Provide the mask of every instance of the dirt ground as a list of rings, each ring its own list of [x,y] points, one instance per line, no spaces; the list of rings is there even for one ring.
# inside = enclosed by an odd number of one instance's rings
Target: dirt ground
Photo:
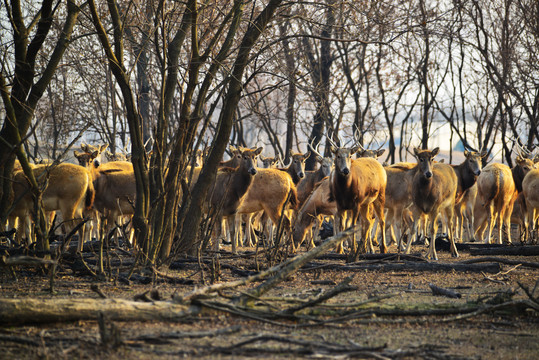
[[[299,358],[452,359],[539,359],[539,312],[530,309],[502,308],[491,311],[473,311],[478,306],[530,299],[518,282],[532,290],[539,280],[539,268],[501,264],[501,271],[494,273],[453,270],[447,271],[347,268],[345,262],[337,257],[325,256],[310,263],[276,286],[255,302],[255,306],[277,312],[329,291],[349,277],[352,289],[338,294],[316,305],[294,313],[293,317],[277,317],[273,319],[252,312],[248,315],[208,309],[180,322],[108,322],[118,335],[109,344],[104,343],[97,321],[0,326],[0,359],[102,359],[154,359],[193,358],[208,359],[261,358],[266,359]],[[210,262],[200,265],[194,261],[179,261],[162,276],[151,278],[140,272],[128,284],[115,275],[119,268],[113,267],[112,280],[98,280],[94,277],[75,273],[72,266],[61,265],[55,281],[55,295],[50,294],[49,277],[40,268],[16,267],[13,272],[0,267],[0,298],[72,299],[101,297],[90,287],[97,285],[107,298],[131,300],[153,289],[164,300],[185,295],[209,282],[213,276],[219,275],[218,283],[237,280],[267,266],[264,254],[252,255],[252,249],[242,248],[236,257],[224,248],[217,267]],[[463,250],[456,260],[447,252],[440,250],[438,264],[450,264],[477,257]],[[261,283],[256,282],[231,290],[223,291],[217,299],[223,303]],[[434,295],[429,283],[460,294],[459,298]],[[539,256],[496,256],[500,259],[539,263]],[[394,258],[383,260],[360,260],[357,264],[398,264],[403,262]],[[413,250],[425,254],[425,247],[418,246]],[[473,312],[462,311],[468,308]]]

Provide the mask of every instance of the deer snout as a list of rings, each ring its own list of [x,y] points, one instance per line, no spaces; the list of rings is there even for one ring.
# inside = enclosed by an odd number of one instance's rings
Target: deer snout
[[[349,168],[345,168],[342,170],[342,174],[344,175],[348,175],[350,171]]]
[[[299,178],[304,178],[305,176],[306,175],[302,172],[301,172],[298,174]]]
[[[255,168],[251,168],[249,171],[249,172],[251,175],[255,175],[257,174],[257,170]]]
[[[477,169],[479,170],[474,171],[474,174],[475,176],[479,176],[481,174],[481,170]]]
[[[426,178],[429,179],[433,176],[432,172],[428,171],[430,172],[426,172],[425,175]]]

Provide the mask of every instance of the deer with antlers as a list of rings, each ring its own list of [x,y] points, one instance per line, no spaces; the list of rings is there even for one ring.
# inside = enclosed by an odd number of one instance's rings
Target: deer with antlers
[[[218,235],[222,233],[222,219],[228,219],[229,229],[231,233],[235,233],[235,216],[239,211],[246,199],[249,188],[253,185],[253,180],[258,177],[259,172],[256,167],[256,157],[261,153],[262,147],[255,149],[239,149],[239,153],[241,158],[239,165],[235,168],[224,167],[219,169],[214,185],[211,190],[206,202],[207,212],[212,210],[215,212],[214,217],[216,226],[214,235]],[[237,243],[232,240],[232,252],[237,253]],[[215,241],[214,246],[214,250],[218,250],[218,237],[214,236]]]
[[[387,183],[387,175],[381,164],[373,158],[364,158],[352,159],[352,155],[361,148],[357,145],[351,148],[338,147],[334,142],[329,139],[331,144],[330,149],[334,156],[334,169],[330,176],[330,196],[329,201],[335,201],[337,206],[337,217],[335,223],[335,232],[338,233],[343,230],[345,212],[351,212],[350,222],[353,228],[356,224],[358,219],[361,218],[361,237],[364,242],[364,250],[373,252],[372,239],[369,235],[374,221],[371,211],[371,205],[379,221],[381,228],[385,228],[384,206],[385,202],[385,190]],[[380,244],[380,252],[384,254],[387,250],[385,239],[385,232],[382,232],[382,240]],[[356,236],[354,235],[352,241],[351,250],[356,252]],[[342,253],[342,243],[337,250]]]
[[[438,227],[438,218],[442,215],[442,220],[446,223],[448,231],[448,236],[451,247],[451,252],[454,257],[458,257],[458,253],[452,236],[455,200],[458,184],[458,179],[456,173],[450,165],[439,163],[434,164],[433,159],[439,152],[439,147],[432,150],[421,150],[414,147],[414,154],[417,160],[417,166],[412,170],[414,174],[412,186],[412,191],[414,227],[413,237],[417,232],[421,217],[427,216],[429,224],[427,235],[430,239],[429,250],[427,254],[427,258],[438,260],[435,247],[435,243]],[[413,238],[407,243],[406,253],[410,253]]]

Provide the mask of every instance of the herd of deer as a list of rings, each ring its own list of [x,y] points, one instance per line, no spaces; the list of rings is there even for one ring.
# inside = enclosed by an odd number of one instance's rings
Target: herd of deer
[[[384,166],[377,160],[384,150],[365,150],[361,146],[339,147],[330,140],[332,158],[324,157],[311,144],[307,153],[292,154],[289,165],[277,168],[278,159],[261,157],[262,148],[251,149],[231,146],[232,159],[222,162],[205,204],[205,212],[214,218],[213,247],[217,250],[220,237],[229,237],[235,253],[239,244],[252,245],[253,223],[264,224],[266,239],[273,240],[275,227],[289,235],[294,252],[303,243],[309,232],[311,245],[324,216],[333,216],[335,233],[357,224],[359,230],[346,246],[351,251],[373,252],[375,243],[379,242],[380,252],[387,252],[386,229],[399,248],[408,253],[418,234],[430,240],[427,257],[437,259],[435,240],[440,222],[451,245],[452,256],[458,256],[455,239],[463,240],[465,227],[468,240],[492,241],[494,228],[498,230],[497,241],[501,244],[505,231],[507,242],[511,242],[510,222],[517,222],[523,230],[523,241],[537,241],[537,222],[539,214],[539,156],[523,151],[516,157],[516,166],[511,169],[505,164],[493,163],[482,168],[484,154],[465,150],[465,161],[457,166],[434,161],[440,149],[425,150],[413,149],[417,163],[400,163]],[[80,164],[33,165],[34,176],[47,184],[42,194],[42,206],[51,219],[56,211],[61,212],[67,233],[84,218],[103,219],[107,235],[122,218],[134,215],[135,177],[130,161],[109,159],[105,164],[97,160],[107,147],[82,145],[82,152],[73,152]],[[18,219],[18,241],[25,235],[29,243],[32,239],[31,224],[34,204],[24,172],[16,166],[13,184],[14,199],[8,226],[13,226]],[[80,226],[78,251],[82,250],[83,241],[96,235],[91,225]],[[318,170],[305,172],[305,161],[311,154],[317,158]],[[192,185],[197,181],[203,159],[199,158],[197,166],[189,170]],[[256,166],[259,155],[264,165],[261,169]],[[336,251],[343,252],[346,244],[341,244]],[[358,248],[357,234],[362,247]],[[242,235],[243,221],[246,226]]]

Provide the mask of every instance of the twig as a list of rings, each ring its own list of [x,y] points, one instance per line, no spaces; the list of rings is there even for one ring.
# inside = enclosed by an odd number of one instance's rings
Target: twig
[[[349,285],[353,277],[350,276],[343,280],[340,284],[326,292],[322,294],[316,298],[309,301],[305,303],[294,306],[283,311],[287,314],[292,314],[305,308],[310,307],[329,299],[339,294],[340,293],[355,290],[358,288]]]
[[[449,289],[439,287],[431,283],[429,283],[429,287],[431,288],[433,296],[434,295],[438,295],[447,297],[452,298],[462,298],[462,295],[459,293]]]
[[[97,284],[92,284],[90,287],[90,289],[98,294],[101,298],[106,299],[107,297],[102,291]]]
[[[455,264],[470,264],[484,262],[496,262],[509,265],[520,265],[526,267],[535,268],[539,268],[539,263],[533,262],[529,262],[517,260],[513,260],[496,257],[489,256],[487,257],[480,257],[482,258],[464,260],[457,263]]]

